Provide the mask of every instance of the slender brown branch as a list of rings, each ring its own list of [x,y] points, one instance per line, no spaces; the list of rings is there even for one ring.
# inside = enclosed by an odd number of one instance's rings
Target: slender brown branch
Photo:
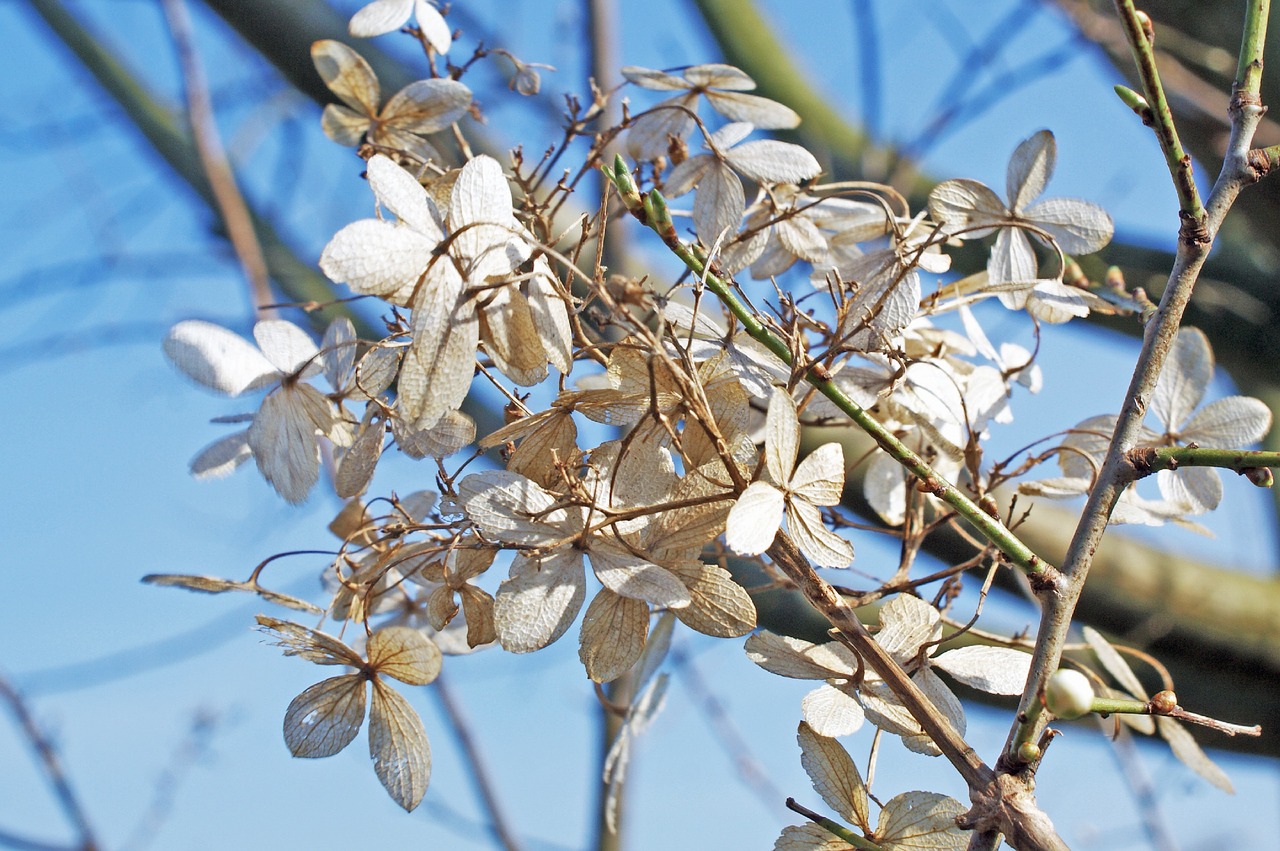
[[[506,818],[495,788],[466,716],[443,676],[438,676],[432,685],[432,691],[438,700],[451,727],[453,735],[463,750],[469,773],[488,815],[488,823],[496,841],[507,851],[518,851],[522,847]]]
[[[230,240],[249,284],[251,300],[257,317],[269,317],[275,313],[266,307],[276,301],[271,289],[267,263],[257,236],[249,209],[237,186],[233,171],[219,137],[207,84],[195,45],[192,23],[184,0],[163,0],[163,6],[175,44],[184,81],[188,113],[196,149]]]
[[[78,836],[77,844],[73,847],[81,851],[97,851],[101,848],[87,814],[66,775],[55,747],[39,726],[22,697],[5,676],[0,675],[0,698],[6,703],[38,761],[59,805]],[[26,847],[40,847],[30,844]]]

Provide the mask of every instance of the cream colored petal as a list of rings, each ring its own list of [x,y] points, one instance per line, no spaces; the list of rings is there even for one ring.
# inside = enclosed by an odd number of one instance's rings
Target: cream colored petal
[[[431,768],[431,756],[428,741],[420,717],[404,697],[380,680],[372,680],[373,691],[369,723],[369,748],[376,775],[390,796],[406,811],[412,811],[420,802],[428,786]]]
[[[369,116],[376,115],[380,101],[380,92],[377,78],[371,66],[355,50],[340,42],[332,40],[319,40],[312,45],[311,56],[316,69],[328,88],[354,110]]]
[[[611,682],[629,671],[635,664],[643,651],[648,630],[649,606],[641,600],[624,597],[604,588],[593,599],[586,609],[581,630],[579,656],[590,679],[598,683]]]
[[[327,679],[308,688],[292,700],[285,714],[283,727],[285,742],[293,756],[304,758],[322,758],[338,753],[352,741],[363,723],[365,712],[365,677],[360,674],[350,674]]]

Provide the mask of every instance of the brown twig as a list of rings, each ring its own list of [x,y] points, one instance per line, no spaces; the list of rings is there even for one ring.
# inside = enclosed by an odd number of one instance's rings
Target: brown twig
[[[249,284],[251,298],[257,318],[269,317],[275,313],[266,307],[276,301],[271,289],[267,264],[256,234],[248,207],[237,186],[235,178],[218,133],[206,81],[194,42],[193,26],[184,0],[163,0],[163,6],[177,52],[185,86],[188,114],[198,155],[232,245]]]
[[[0,675],[0,697],[8,706],[29,745],[34,752],[58,803],[78,835],[77,844],[73,847],[81,851],[98,851],[101,847],[98,842],[88,816],[65,773],[55,747],[38,725],[21,695],[4,675]],[[68,846],[44,846],[28,841],[27,848],[61,848],[65,850]]]
[[[507,820],[485,762],[466,717],[442,675],[432,683],[432,692],[438,700],[451,727],[453,735],[462,748],[469,773],[488,815],[489,826],[497,842],[507,851],[518,851],[522,847]]]

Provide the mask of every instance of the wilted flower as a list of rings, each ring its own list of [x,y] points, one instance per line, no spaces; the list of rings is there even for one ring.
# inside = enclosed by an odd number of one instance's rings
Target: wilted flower
[[[480,155],[461,169],[452,187],[448,210],[443,216],[414,177],[386,157],[376,156],[369,160],[369,183],[379,203],[397,216],[396,222],[368,218],[343,227],[323,250],[319,266],[335,282],[346,283],[356,292],[381,296],[391,302],[411,306],[413,343],[404,355],[399,375],[399,412],[417,429],[429,428],[460,406],[470,386],[481,327],[473,288],[511,275],[532,253],[511,211],[511,196],[500,166],[494,159]],[[436,253],[443,242],[448,250]],[[526,324],[536,328],[533,318]]]
[[[847,567],[854,558],[853,547],[848,541],[826,527],[819,506],[831,506],[839,503],[844,481],[844,459],[842,445],[830,442],[817,449],[796,466],[800,435],[798,415],[790,394],[776,389],[769,403],[766,423],[765,464],[766,478],[752,483],[742,494],[729,513],[725,531],[726,544],[735,552],[746,555],[762,554],[772,543],[785,514],[788,532],[804,555],[820,567]]]
[[[247,391],[275,385],[265,397],[248,430],[228,436],[203,449],[191,463],[192,473],[198,477],[227,475],[252,455],[265,479],[290,503],[301,503],[319,478],[319,451],[315,435],[321,434],[344,446],[351,441],[350,430],[333,401],[303,380],[320,373],[325,365],[320,350],[302,328],[283,320],[263,320],[253,328],[260,350],[231,331],[208,322],[190,320],[175,324],[164,341],[164,352],[179,370],[204,385],[232,397]],[[326,336],[326,350],[350,344],[333,342],[340,333],[337,322]],[[329,373],[336,378],[341,374],[335,367]],[[338,363],[341,356],[329,360]]]
[[[1022,309],[1034,293],[1044,300],[1045,321],[1064,321],[1074,311],[1077,316],[1084,300],[1058,280],[1038,279],[1035,255],[1026,229],[1018,225],[1029,225],[1051,236],[1061,250],[1069,254],[1087,254],[1099,250],[1109,242],[1114,231],[1112,220],[1099,205],[1076,199],[1050,199],[1036,202],[1053,174],[1056,157],[1056,145],[1052,133],[1043,129],[1020,144],[1012,155],[1007,172],[1008,206],[987,186],[973,180],[961,179],[943,181],[928,196],[931,216],[961,239],[981,238],[997,230],[997,238],[987,265],[989,284],[1000,292],[1001,302],[1011,309]],[[1002,292],[998,288],[1009,283],[1035,285]],[[1030,232],[1037,240],[1044,241],[1041,235]],[[1065,316],[1060,313],[1065,308],[1070,308]]]
[[[1271,412],[1262,401],[1249,397],[1233,396],[1218,400],[1196,410],[1213,376],[1214,360],[1208,340],[1200,330],[1188,327],[1180,329],[1157,383],[1149,409],[1161,423],[1161,432],[1143,426],[1134,448],[1188,445],[1192,443],[1204,448],[1243,448],[1260,440],[1271,427]],[[1222,481],[1217,471],[1210,467],[1187,466],[1172,470],[1161,470],[1154,474],[1162,500],[1143,499],[1132,486],[1121,496],[1110,522],[1154,525],[1213,510],[1222,499]],[[1101,464],[1116,424],[1116,415],[1099,415],[1077,424],[1063,444],[1073,450],[1059,453],[1059,462],[1065,477],[1024,483],[1019,487],[1023,493],[1052,497],[1074,496],[1087,492]]]
[[[861,727],[864,717],[885,731],[899,735],[910,750],[935,756],[941,752],[876,673],[862,665],[850,649],[835,641],[817,645],[798,639],[761,632],[749,638],[745,647],[749,658],[764,669],[784,677],[827,680],[825,684],[807,695],[801,703],[805,721],[822,736],[848,735]],[[1030,654],[1008,648],[977,645],[952,649],[933,656],[942,633],[941,617],[936,608],[918,598],[899,594],[882,607],[875,641],[906,671],[958,734],[964,735],[966,723],[961,703],[932,669],[938,668],[965,685],[993,694],[1018,695],[1025,685],[1031,659]],[[932,649],[922,657],[920,651],[927,643]]]
[[[426,792],[431,768],[430,749],[421,720],[405,698],[382,681],[385,675],[410,685],[426,685],[440,674],[442,658],[439,649],[418,630],[396,626],[380,629],[369,637],[366,660],[338,639],[297,624],[260,615],[256,618],[262,630],[274,636],[286,655],[295,655],[320,665],[342,665],[357,668],[355,673],[331,677],[306,689],[290,703],[284,718],[284,738],[294,757],[319,758],[339,753],[354,739],[364,721],[366,702],[365,682],[373,686],[369,717],[369,748],[377,777],[393,799],[406,810],[414,810]]]
[[[856,766],[846,750],[833,738],[819,734],[803,721],[799,724],[797,736],[802,752],[802,764],[815,789],[827,804],[847,822],[858,827],[872,846],[887,851],[961,851],[969,845],[969,832],[960,830],[955,819],[968,809],[957,800],[937,793],[914,791],[899,794],[883,805],[875,829],[871,827],[868,790]],[[774,851],[853,851],[857,846],[845,841],[819,823],[809,823],[786,827],[774,845]]]
[[[322,127],[327,137],[340,144],[355,148],[365,140],[377,147],[406,152],[422,162],[442,160],[439,152],[425,137],[445,129],[464,115],[471,104],[471,91],[457,80],[439,78],[417,81],[403,88],[382,107],[379,83],[373,69],[356,51],[338,41],[322,40],[312,44],[311,53],[315,67],[327,86],[346,105],[328,104],[322,115]]]
[[[796,127],[801,120],[793,110],[768,98],[744,93],[755,89],[756,83],[744,72],[732,66],[720,64],[705,64],[685,68],[680,75],[634,66],[624,67],[621,72],[628,81],[650,90],[682,92],[647,111],[632,122],[628,135],[628,150],[637,160],[651,160],[666,154],[671,139],[684,140],[696,125],[694,117],[699,96],[705,96],[711,107],[732,121],[747,122],[761,129],[783,129]]]
[[[799,145],[768,139],[741,143],[755,129],[750,123],[736,122],[727,125],[711,135],[707,143],[710,153],[692,156],[674,168],[665,180],[666,193],[671,197],[678,197],[697,187],[693,215],[697,234],[709,246],[724,238],[733,238],[744,214],[745,196],[742,183],[736,171],[762,184],[795,184],[817,176],[822,169],[813,155]]]

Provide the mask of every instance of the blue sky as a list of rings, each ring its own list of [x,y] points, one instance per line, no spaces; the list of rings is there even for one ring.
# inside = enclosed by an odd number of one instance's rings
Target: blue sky
[[[325,526],[339,503],[321,493],[300,509],[287,507],[249,468],[220,483],[195,483],[185,473],[192,453],[223,432],[207,420],[241,408],[190,386],[161,358],[158,340],[173,321],[198,316],[248,328],[248,305],[238,271],[199,208],[20,2],[0,4],[0,96],[3,100],[0,313],[11,335],[0,347],[0,388],[9,400],[2,523],[11,542],[4,575],[9,607],[0,622],[0,669],[26,690],[42,722],[55,733],[69,772],[108,848],[139,847],[137,825],[159,789],[174,793],[150,848],[219,849],[253,845],[326,849],[374,847],[488,848],[473,793],[430,689],[415,690],[436,760],[431,788],[420,811],[406,816],[386,797],[372,774],[363,737],[331,760],[293,760],[281,742],[280,722],[289,699],[321,677],[308,663],[285,658],[251,629],[256,600],[192,595],[138,584],[146,572],[194,572],[239,578],[273,552],[331,545]],[[445,664],[449,684],[467,710],[516,827],[532,849],[582,848],[589,835],[594,749],[594,698],[568,638],[535,655],[519,658],[492,651]],[[1113,97],[1111,69],[1083,48],[1078,57],[946,138],[923,161],[931,174],[980,178],[1002,191],[1005,162],[1017,142],[1044,126],[1058,134],[1059,166],[1051,191],[1101,202],[1124,231],[1158,242],[1172,239],[1175,204],[1159,154],[1145,131]],[[285,230],[311,261],[338,226],[370,214],[370,198],[350,155],[318,134],[318,109],[288,92],[202,8],[195,8],[201,48],[217,93],[224,134],[242,162],[248,194],[269,209],[288,211]],[[677,671],[668,707],[640,748],[630,812],[631,847],[767,847],[789,818],[780,801],[764,802],[745,782],[685,674]],[[678,645],[778,790],[816,807],[793,738],[804,683],[778,681],[748,663],[738,643],[686,635]],[[981,14],[956,1],[930,22],[913,6],[889,1],[873,4],[885,39],[884,131],[898,140],[917,134],[949,76],[961,33],[982,34],[1011,4],[985,3]],[[1145,848],[1131,802],[1101,736],[1073,726],[1040,776],[1042,800],[1075,848]],[[1277,781],[1271,764],[1219,756],[1241,791],[1231,799],[1194,780],[1160,748],[1146,748],[1147,769],[1161,777],[1164,812],[1188,847],[1219,847],[1261,845],[1276,821]],[[1119,407],[1133,344],[1074,329],[1045,343],[1046,392],[1019,412],[1018,434],[1039,434]],[[855,118],[860,105],[848,2],[763,3],[813,76]],[[560,66],[545,87],[579,91],[583,76],[562,32],[580,30],[578,2],[457,2],[522,58]],[[170,97],[178,93],[171,52],[158,6],[141,0],[88,0],[73,6]],[[623,2],[624,63],[661,67],[714,59],[681,2]],[[12,725],[0,724],[0,828],[51,840],[69,835]],[[1259,494],[1231,482],[1215,543],[1168,531],[1171,543],[1256,569],[1268,563],[1251,530],[1271,523]],[[886,796],[914,787],[964,795],[943,763],[908,754],[894,741],[883,747],[876,785]],[[1042,10],[1001,54],[1003,64],[1065,43],[1067,36],[1055,13]],[[219,719],[205,749],[174,784],[160,779],[201,711]],[[299,555],[271,567],[284,587],[311,594],[324,557]],[[980,754],[994,755],[1008,728],[1003,714],[974,709],[969,732]],[[430,486],[431,472],[399,461],[381,472],[374,491]],[[517,114],[487,92],[495,133]],[[1030,620],[1028,612],[1007,604],[996,616],[1015,628]],[[860,559],[889,558],[870,541],[856,540]],[[864,761],[869,737],[860,734],[845,743]],[[528,146],[538,150],[556,135],[546,127]]]

